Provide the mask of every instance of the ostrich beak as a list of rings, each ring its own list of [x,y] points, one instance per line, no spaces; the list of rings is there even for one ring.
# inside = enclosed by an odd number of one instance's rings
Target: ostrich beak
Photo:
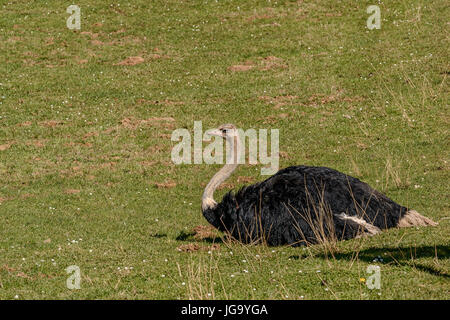
[[[223,132],[221,130],[217,129],[211,129],[206,132],[208,134],[206,135],[215,136],[223,137]]]

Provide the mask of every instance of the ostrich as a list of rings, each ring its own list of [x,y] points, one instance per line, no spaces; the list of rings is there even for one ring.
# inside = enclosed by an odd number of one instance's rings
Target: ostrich
[[[374,235],[385,229],[396,227],[421,226],[434,226],[438,224],[414,211],[400,205],[358,179],[326,167],[302,166],[293,166],[282,169],[264,181],[244,187],[235,193],[231,191],[224,195],[222,202],[218,203],[213,198],[214,192],[220,184],[229,178],[238,165],[237,163],[242,151],[237,128],[231,124],[225,124],[214,130],[209,131],[209,135],[222,137],[227,143],[227,162],[212,178],[205,188],[202,198],[202,212],[207,221],[217,229],[244,243],[264,243],[271,246],[286,245],[296,246],[318,243],[331,237],[337,240],[349,239],[366,235]]]

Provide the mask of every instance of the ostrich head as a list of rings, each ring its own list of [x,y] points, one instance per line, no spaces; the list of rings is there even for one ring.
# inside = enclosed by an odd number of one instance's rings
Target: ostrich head
[[[208,131],[208,134],[214,136],[219,136],[224,138],[225,139],[229,139],[235,136],[237,136],[237,129],[235,125],[231,124],[224,124],[215,129],[211,130]]]
[[[222,137],[226,141],[227,151],[227,156],[226,163],[212,178],[205,189],[202,198],[202,209],[205,210],[209,208],[214,208],[217,204],[213,198],[213,194],[219,185],[229,177],[236,168],[241,154],[241,148],[238,130],[234,124],[224,124],[215,129],[207,131],[208,135]]]

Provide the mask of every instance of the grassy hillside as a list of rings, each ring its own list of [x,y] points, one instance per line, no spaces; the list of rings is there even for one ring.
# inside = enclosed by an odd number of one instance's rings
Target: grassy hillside
[[[71,30],[66,27],[68,1],[12,1],[0,3],[0,272],[0,299],[7,299],[343,299],[449,299],[449,172],[449,103],[448,5],[443,1],[205,1],[78,1],[74,3],[81,8],[81,30]],[[200,210],[201,191],[220,165],[175,165],[171,160],[171,133],[178,128],[193,129],[194,121],[202,121],[204,129],[231,122],[244,129],[275,128],[280,130],[280,168],[297,164],[329,166],[361,179],[403,205],[410,207],[440,223],[434,228],[394,229],[373,237],[305,248],[246,246],[224,239],[223,235],[198,227],[208,225]],[[217,200],[230,189],[267,178],[260,175],[261,165],[242,165],[216,195]],[[368,30],[366,8],[373,3],[381,8],[381,29]],[[66,288],[67,266],[77,265],[81,272],[81,290]],[[381,290],[367,288],[368,265],[380,266]]]

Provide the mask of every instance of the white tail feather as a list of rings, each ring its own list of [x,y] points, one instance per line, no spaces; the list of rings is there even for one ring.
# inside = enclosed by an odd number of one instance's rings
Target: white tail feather
[[[363,219],[359,218],[355,216],[350,216],[344,213],[342,213],[336,216],[344,220],[348,223],[354,226],[361,227],[366,232],[363,234],[370,235],[374,235],[381,232],[381,229],[367,222]]]
[[[409,210],[399,221],[397,225],[398,227],[403,228],[401,227],[422,226],[435,226],[439,224],[413,210]]]

